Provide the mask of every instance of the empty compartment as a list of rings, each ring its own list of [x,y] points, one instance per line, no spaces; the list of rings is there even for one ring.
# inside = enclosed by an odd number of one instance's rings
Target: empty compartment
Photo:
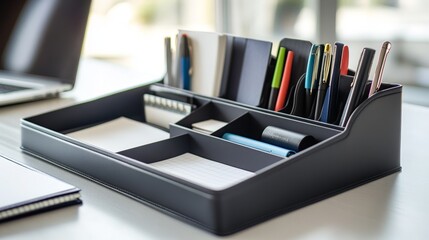
[[[191,183],[210,190],[222,190],[234,185],[253,176],[255,172],[282,159],[282,158],[262,153],[262,152],[229,143],[210,136],[192,133],[171,138],[167,140],[119,152],[119,154],[125,156],[134,164],[138,161],[146,167],[158,171],[165,176],[172,176],[178,181]]]
[[[170,136],[169,132],[149,124],[124,117],[120,117],[115,119],[89,127],[68,133],[67,136],[77,141],[94,147],[112,152],[116,152],[139,146],[144,145],[163,140],[168,139]]]
[[[184,118],[180,121],[176,123],[176,125],[191,129],[203,133],[210,134],[218,130],[223,127],[230,122],[245,114],[248,111],[239,107],[230,105],[225,103],[221,103],[212,101],[196,110],[191,114]]]

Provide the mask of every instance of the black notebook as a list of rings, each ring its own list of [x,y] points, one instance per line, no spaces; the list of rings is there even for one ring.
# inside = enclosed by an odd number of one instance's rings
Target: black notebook
[[[0,157],[0,223],[9,220],[65,206],[81,203],[80,196],[80,189],[47,175],[16,162]]]

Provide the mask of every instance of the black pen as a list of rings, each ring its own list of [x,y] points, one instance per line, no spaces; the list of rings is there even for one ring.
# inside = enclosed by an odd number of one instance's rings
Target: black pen
[[[329,82],[328,82],[330,74],[332,54],[331,44],[327,43],[325,45],[322,63],[322,71],[320,75],[320,77],[316,101],[316,105],[314,118],[315,120],[319,120],[322,108],[325,98],[327,86],[328,86]]]
[[[341,126],[345,127],[350,116],[355,109],[360,103],[364,96],[365,88],[371,68],[373,60],[375,54],[375,50],[368,48],[364,48],[361,54],[356,72],[352,82],[350,91],[343,112],[340,123]]]

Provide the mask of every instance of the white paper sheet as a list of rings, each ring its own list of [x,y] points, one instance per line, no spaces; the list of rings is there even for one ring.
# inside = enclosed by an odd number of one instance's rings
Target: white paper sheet
[[[98,147],[110,151],[117,152],[147,144],[163,140],[169,138],[169,133],[144,123],[140,122],[124,117],[121,117],[111,121],[88,128],[67,134],[68,136],[90,145]]]

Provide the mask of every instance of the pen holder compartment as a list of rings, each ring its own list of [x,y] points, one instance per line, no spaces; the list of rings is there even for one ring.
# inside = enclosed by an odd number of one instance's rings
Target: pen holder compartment
[[[289,88],[286,101],[285,106],[282,111],[286,113],[291,113],[294,102],[293,99],[295,98],[296,90],[294,89],[298,88],[298,82],[303,75],[306,71],[306,67],[308,60],[308,56],[310,52],[312,44],[311,42],[303,40],[285,38],[280,41],[279,47],[284,47],[288,51],[294,51],[294,57],[292,65],[292,70],[290,78]],[[297,113],[293,115],[298,115]]]

